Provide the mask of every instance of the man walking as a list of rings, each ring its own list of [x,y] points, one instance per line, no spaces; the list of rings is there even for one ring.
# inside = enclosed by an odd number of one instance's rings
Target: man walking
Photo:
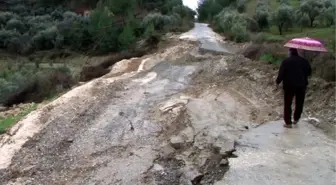
[[[292,102],[295,96],[295,103],[294,120],[293,124],[297,124],[302,114],[307,85],[308,85],[308,78],[311,74],[311,67],[308,61],[298,55],[297,49],[291,48],[289,50],[289,57],[284,60],[281,65],[279,71],[276,81],[277,89],[281,82],[283,82],[284,98],[284,120],[285,122],[284,127],[288,128],[292,128]]]

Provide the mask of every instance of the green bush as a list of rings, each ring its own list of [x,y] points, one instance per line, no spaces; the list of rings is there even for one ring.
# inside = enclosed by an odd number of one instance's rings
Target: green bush
[[[310,20],[310,26],[313,27],[316,19],[320,14],[324,6],[323,2],[322,1],[314,0],[305,0],[301,2],[300,7],[300,11],[303,13],[307,14]]]
[[[260,31],[260,28],[258,22],[252,18],[248,17],[246,17],[247,26],[248,30],[252,32],[256,32]]]
[[[70,87],[74,82],[73,77],[71,71],[68,67],[64,66],[53,69],[35,69],[27,66],[21,69],[19,68],[7,69],[3,70],[0,74],[0,104],[7,104],[13,101],[13,98],[17,98],[21,99],[34,101],[38,102],[43,100],[47,96],[51,94]]]
[[[45,30],[41,31],[35,35],[32,39],[32,43],[34,48],[38,50],[53,49],[55,46],[56,40],[58,33],[58,29],[54,26],[55,27],[51,27]]]
[[[215,18],[216,22],[216,29],[220,31],[221,32],[228,32],[232,33],[232,28],[235,24],[239,24],[247,29],[247,23],[246,19],[244,15],[239,13],[236,11],[231,11],[227,9],[225,9],[219,13]]]
[[[320,24],[324,25],[325,26],[330,26],[334,24],[335,24],[335,5],[331,5],[331,6],[323,8],[321,11],[320,15],[317,17]]]
[[[277,26],[278,30],[280,35],[282,35],[284,26],[288,25],[287,26],[292,24],[292,22],[294,11],[292,7],[288,5],[284,4],[283,4],[279,6],[278,10],[273,13],[272,16],[272,20],[273,24]]]
[[[236,7],[237,5],[237,10],[240,14],[241,13],[245,12],[246,6],[245,7],[246,3],[246,0],[237,0],[236,4],[237,3]]]
[[[9,20],[18,18],[18,15],[15,14],[11,12],[1,12],[0,10],[0,27],[3,26],[5,26]]]
[[[280,65],[282,60],[273,56],[272,54],[266,54],[262,56],[261,56],[260,60],[266,62],[276,65]]]
[[[296,22],[301,28],[302,30],[304,27],[308,27],[310,24],[310,20],[308,15],[307,14],[303,14],[299,12],[296,14],[297,19],[296,17]]]
[[[14,40],[17,38],[20,38],[21,34],[15,30],[14,31],[8,30],[0,30],[0,48],[7,49],[8,47],[12,42]]]
[[[26,27],[22,21],[17,19],[10,19],[7,23],[5,29],[10,30],[16,30],[20,32],[21,33],[25,33],[27,31],[26,28]]]
[[[164,33],[168,31],[184,31],[193,25],[192,21],[196,13],[188,7],[184,6],[182,0],[175,0],[171,1],[161,0],[157,1],[143,0],[133,0],[127,1],[123,0],[93,1],[88,1],[67,3],[66,1],[54,1],[39,0],[35,3],[11,0],[8,7],[8,12],[0,12],[0,48],[15,52],[27,54],[40,50],[59,49],[69,49],[82,52],[93,51],[100,53],[119,51],[125,49],[141,37],[147,35],[143,33],[149,28],[153,25],[155,33]],[[90,8],[95,7],[89,17],[84,17],[76,13],[68,10],[79,8],[82,2]]]
[[[143,18],[142,24],[144,28],[146,28],[150,25],[153,24],[156,31],[165,31],[164,28],[170,26],[168,25],[173,25],[174,21],[174,18],[177,18],[172,16],[163,15],[160,13],[151,13],[153,14],[149,14]]]
[[[98,9],[94,11],[93,10],[91,17],[91,21],[88,23],[87,30],[98,49],[99,51],[104,52],[118,51],[118,37],[120,33],[121,29],[118,25],[114,25],[116,24],[113,18],[113,13],[106,9]],[[85,39],[89,42],[90,36]],[[76,35],[76,32],[71,33]]]
[[[15,97],[15,95],[19,94],[27,88],[32,85],[31,82],[33,81],[32,77],[32,73],[29,73],[23,74],[19,71],[14,71],[16,72],[10,71],[8,71],[6,77],[7,78],[0,78],[0,104],[6,104],[11,98]]]
[[[255,43],[260,44],[265,42],[266,40],[266,35],[265,34],[261,32],[262,33],[258,33],[257,36],[256,34],[252,41]]]
[[[119,45],[121,49],[126,49],[130,46],[135,43],[136,39],[134,36],[133,30],[130,24],[127,24],[124,28],[122,32],[119,36],[118,39]]]
[[[269,28],[270,24],[271,15],[271,11],[269,6],[267,2],[261,1],[260,1],[257,3],[256,12],[254,16],[255,21],[256,20],[258,24],[260,29],[262,29]]]
[[[232,37],[233,37],[232,39],[236,42],[244,42],[249,40],[249,35],[247,31],[246,26],[239,23],[237,23],[233,25],[231,29]]]
[[[156,34],[154,24],[152,23],[148,25],[145,30],[144,34],[145,38],[148,38]]]

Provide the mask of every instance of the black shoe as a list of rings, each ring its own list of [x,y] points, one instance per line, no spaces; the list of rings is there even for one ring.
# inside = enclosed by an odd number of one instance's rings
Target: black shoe
[[[286,128],[292,128],[292,125],[290,124],[284,124],[283,126]]]
[[[298,125],[296,124],[300,121],[296,120],[298,121],[294,121],[293,124],[294,125]]]

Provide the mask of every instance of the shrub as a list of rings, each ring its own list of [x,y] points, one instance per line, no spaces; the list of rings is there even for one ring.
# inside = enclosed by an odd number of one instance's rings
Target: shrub
[[[270,25],[271,14],[270,13],[271,11],[267,3],[263,2],[258,2],[256,9],[256,14],[255,12],[254,18],[257,22],[258,24],[260,29],[264,29],[269,27]]]
[[[27,14],[28,12],[26,11],[27,9],[28,8],[24,6],[26,5],[20,4],[18,4],[16,5],[12,7],[11,6],[11,11],[22,16],[28,15]]]
[[[44,16],[31,16],[25,17],[23,21],[27,23],[29,28],[29,35],[33,36],[40,32],[49,28],[56,25],[57,23],[53,20],[51,16],[47,15],[42,15]]]
[[[222,11],[223,7],[216,1],[206,0],[204,0],[200,2],[198,8],[197,7],[198,16],[198,20],[201,21],[209,21],[211,22],[214,17],[219,13]]]
[[[151,23],[152,25],[153,23],[155,30],[160,31],[164,31],[164,28],[168,26],[173,24],[174,20],[174,18],[173,16],[169,16],[163,15],[160,13],[152,13],[150,14],[149,14],[143,18],[142,24],[144,28],[148,27]]]
[[[266,41],[266,35],[263,33],[260,33],[256,34],[252,40],[254,43],[260,44]]]
[[[188,7],[181,5],[176,5],[178,6],[174,6],[172,9],[172,13],[174,14],[174,13],[179,15],[182,18],[194,19],[194,17],[196,14],[196,12],[195,12],[191,9]]]
[[[32,86],[33,79],[31,73],[27,74],[23,74],[19,71],[16,71],[11,74],[12,75],[7,76],[7,79],[1,78],[0,79],[0,104],[7,104],[9,100],[10,101],[14,101],[12,99],[24,91],[28,88]]]
[[[280,65],[281,63],[281,59],[279,59],[275,57],[271,54],[267,53],[269,54],[263,54],[265,55],[261,56],[260,60],[266,62],[271,63],[269,64]]]
[[[247,27],[249,31],[254,32],[259,32],[260,30],[260,28],[258,22],[252,18],[248,17],[246,17]]]
[[[7,22],[8,21],[12,19],[15,19],[19,17],[15,14],[11,12],[0,12],[0,28],[2,24],[4,26],[5,26]]]
[[[245,17],[243,14],[240,14],[236,11],[224,9],[223,11],[216,16],[216,28],[221,32],[231,32],[232,27],[236,24],[240,24],[240,25],[245,27],[246,29],[247,23]]]
[[[249,35],[247,31],[246,26],[239,23],[235,23],[232,27],[231,30],[232,36],[234,41],[238,42],[242,42],[250,40],[249,39]]]
[[[320,15],[318,17],[319,22],[324,25],[326,26],[330,26],[334,24],[335,24],[335,7],[336,6],[332,5],[331,6],[323,8],[321,11]]]
[[[53,19],[59,20],[63,20],[63,13],[59,10],[57,9],[55,10],[50,14]]]
[[[55,26],[50,28],[49,28],[45,30],[41,31],[35,35],[32,39],[32,43],[35,49],[41,50],[50,49],[54,48],[55,47],[56,39],[58,34],[58,30]]]
[[[121,49],[127,49],[130,45],[135,43],[136,37],[135,39],[134,34],[132,28],[130,24],[127,24],[124,28],[121,34],[119,35],[118,39],[119,45]]]
[[[296,21],[301,28],[301,29],[305,27],[308,27],[310,24],[310,20],[308,15],[306,14],[299,13],[298,15],[297,13],[297,17],[298,17]]]
[[[13,93],[14,93],[17,87],[12,83],[2,78],[0,78],[0,104],[2,104],[6,103],[7,98]]]
[[[237,0],[237,6],[236,4],[237,8],[237,11],[241,13],[244,12],[245,12],[246,6],[245,7],[246,1],[247,0]]]
[[[310,26],[313,27],[315,19],[319,16],[323,7],[323,3],[321,1],[313,0],[304,0],[306,1],[302,1],[302,3],[300,5],[300,11],[308,15],[310,19]]]
[[[0,30],[0,48],[7,49],[9,45],[18,38],[20,38],[21,34],[15,30],[14,31],[12,30]]]
[[[6,44],[5,42],[7,50],[13,53],[20,53],[21,51],[21,41],[19,37],[11,37],[13,38],[9,38],[6,42]]]
[[[93,12],[91,16],[91,20],[88,24],[88,33],[92,36],[92,40],[96,42],[96,45],[98,49],[102,52],[106,52],[117,51],[118,49],[118,38],[120,31],[119,25],[115,25],[114,18],[113,20],[113,15],[106,9],[98,9],[94,11]]]
[[[75,13],[76,12],[67,11],[63,13],[63,19],[66,20],[74,20],[80,17],[80,16]]]
[[[156,33],[155,31],[154,24],[152,23],[148,25],[145,30],[144,34],[145,38],[148,38],[152,36]]]
[[[10,105],[14,103],[18,103],[24,101],[30,101],[39,102],[44,100],[47,96],[65,88],[69,88],[74,82],[71,71],[67,66],[63,66],[53,69],[43,69],[37,70],[28,67],[20,69],[4,70],[0,75],[0,104]]]
[[[280,35],[282,35],[284,26],[287,25],[287,26],[292,24],[292,18],[294,13],[293,8],[287,5],[283,4],[281,4],[277,11],[273,13],[272,17],[272,21],[278,28]]]
[[[27,31],[26,28],[26,27],[21,20],[15,19],[11,19],[7,22],[6,27],[6,29],[9,30],[16,30],[20,32],[21,33],[25,33]]]

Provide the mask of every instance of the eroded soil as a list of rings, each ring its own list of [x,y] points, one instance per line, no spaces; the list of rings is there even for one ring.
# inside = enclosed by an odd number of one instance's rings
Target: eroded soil
[[[163,48],[156,53],[138,58],[121,61],[114,66],[109,74],[75,88],[51,103],[33,112],[15,126],[8,135],[4,136],[0,142],[0,184],[108,184],[143,185],[154,184],[161,185],[184,184],[189,185],[227,184],[223,179],[227,170],[231,174],[229,164],[231,158],[240,157],[234,153],[240,136],[271,120],[279,120],[281,116],[281,92],[273,92],[273,79],[269,78],[269,74],[251,61],[239,55],[228,55],[199,51],[199,44],[194,41],[181,40],[173,35],[170,39],[173,44]],[[329,155],[333,152],[328,148]]]

